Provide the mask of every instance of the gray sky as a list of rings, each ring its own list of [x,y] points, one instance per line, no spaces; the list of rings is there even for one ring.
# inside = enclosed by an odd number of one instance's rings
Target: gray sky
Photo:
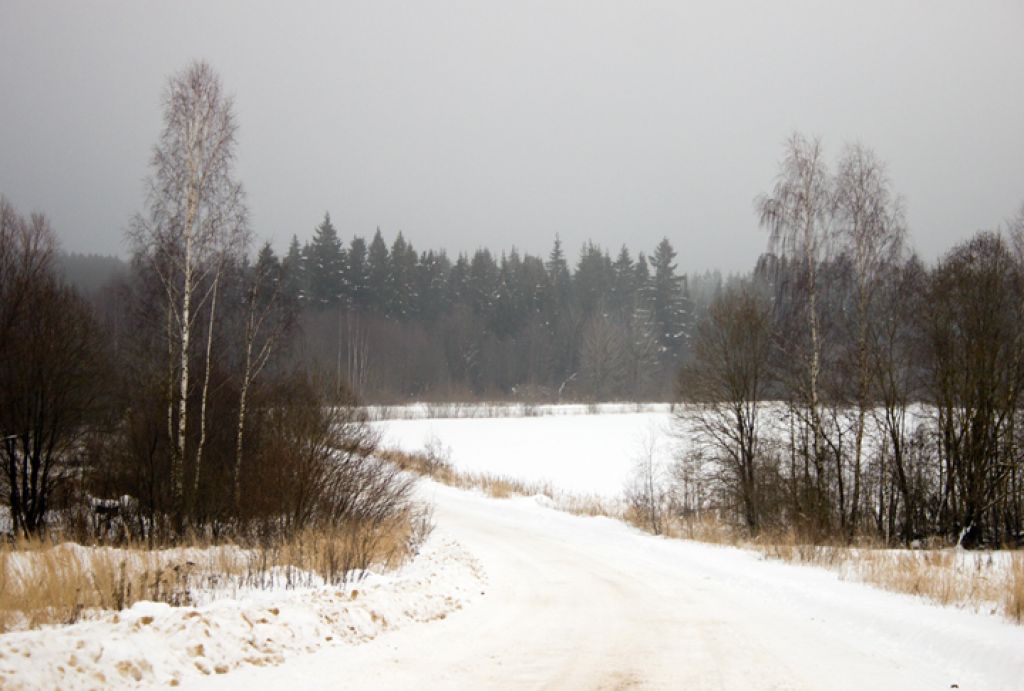
[[[195,58],[209,60],[234,96],[240,128],[238,175],[247,188],[254,231],[282,248],[293,233],[306,238],[328,209],[345,242],[380,225],[390,241],[400,228],[417,248],[446,247],[451,253],[483,246],[546,253],[559,232],[572,257],[587,238],[611,248],[651,249],[663,235],[674,241],[681,269],[748,269],[766,244],[752,210],[752,199],[771,185],[786,136],[794,130],[820,135],[833,159],[847,141],[862,141],[887,161],[896,187],[906,198],[913,242],[929,260],[979,228],[996,227],[1024,203],[1024,3],[1019,0],[955,0],[615,2],[366,2],[360,3],[54,2],[0,0],[0,189],[21,211],[45,210],[69,250],[123,254],[123,230],[142,205],[142,181],[160,125],[159,99],[167,77]]]

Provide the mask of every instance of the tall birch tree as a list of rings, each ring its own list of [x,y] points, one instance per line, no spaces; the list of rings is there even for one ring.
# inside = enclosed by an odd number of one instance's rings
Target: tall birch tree
[[[190,397],[196,384],[191,365],[200,314],[211,305],[227,258],[243,251],[248,241],[246,206],[242,187],[233,176],[237,127],[231,98],[224,93],[219,77],[206,62],[195,62],[169,79],[163,98],[163,128],[151,158],[151,173],[147,180],[147,214],[137,216],[129,233],[136,258],[157,274],[163,291],[168,343],[168,386],[167,415],[170,453],[172,499],[180,526],[185,505],[185,472],[190,459],[190,447]],[[207,387],[203,385],[200,408],[204,410]],[[206,310],[212,328],[214,310]],[[212,334],[207,332],[207,353]]]
[[[803,300],[808,342],[801,385],[811,436],[810,454],[816,477],[816,520],[824,524],[828,521],[827,489],[824,462],[824,435],[821,404],[822,336],[822,320],[819,311],[819,268],[828,251],[832,235],[833,207],[833,182],[824,159],[821,142],[818,138],[808,139],[795,132],[786,143],[786,152],[771,192],[758,198],[755,202],[761,225],[769,231],[771,249],[781,256],[792,259],[800,268],[800,290]]]

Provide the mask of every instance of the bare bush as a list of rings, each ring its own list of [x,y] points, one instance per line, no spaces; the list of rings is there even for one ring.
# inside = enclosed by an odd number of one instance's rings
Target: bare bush
[[[668,479],[665,470],[658,461],[656,455],[657,436],[652,433],[642,441],[636,458],[632,475],[628,481],[624,494],[627,510],[627,518],[641,527],[657,535],[661,534],[665,531],[666,517],[670,496]]]

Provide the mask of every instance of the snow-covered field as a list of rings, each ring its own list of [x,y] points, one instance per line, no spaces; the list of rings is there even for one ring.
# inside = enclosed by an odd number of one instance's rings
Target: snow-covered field
[[[636,461],[653,442],[656,459],[664,466],[671,463],[676,443],[671,434],[672,415],[667,406],[646,406],[639,412],[618,412],[624,408],[612,408],[613,412],[590,414],[587,406],[569,406],[554,409],[548,414],[518,418],[508,417],[479,418],[468,413],[462,418],[429,419],[417,415],[423,409],[417,405],[407,414],[397,412],[399,418],[374,423],[382,431],[384,445],[411,452],[422,451],[433,439],[450,451],[450,460],[458,471],[487,472],[535,482],[549,482],[557,489],[585,495],[620,496]]]

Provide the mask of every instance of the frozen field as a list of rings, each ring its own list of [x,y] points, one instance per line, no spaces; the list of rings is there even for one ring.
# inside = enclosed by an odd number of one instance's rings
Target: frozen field
[[[474,417],[471,410],[460,417],[428,419],[419,416],[420,407],[411,407],[405,419],[392,419],[375,423],[384,434],[384,445],[414,452],[421,451],[432,439],[448,449],[452,464],[460,471],[482,471],[530,481],[550,482],[555,488],[576,493],[616,497],[620,495],[638,457],[646,453],[652,442],[657,460],[664,465],[670,464],[677,444],[670,434],[672,415],[667,406],[647,407],[644,412],[621,412],[622,406],[590,415],[586,406],[552,407],[546,412],[527,417]]]

